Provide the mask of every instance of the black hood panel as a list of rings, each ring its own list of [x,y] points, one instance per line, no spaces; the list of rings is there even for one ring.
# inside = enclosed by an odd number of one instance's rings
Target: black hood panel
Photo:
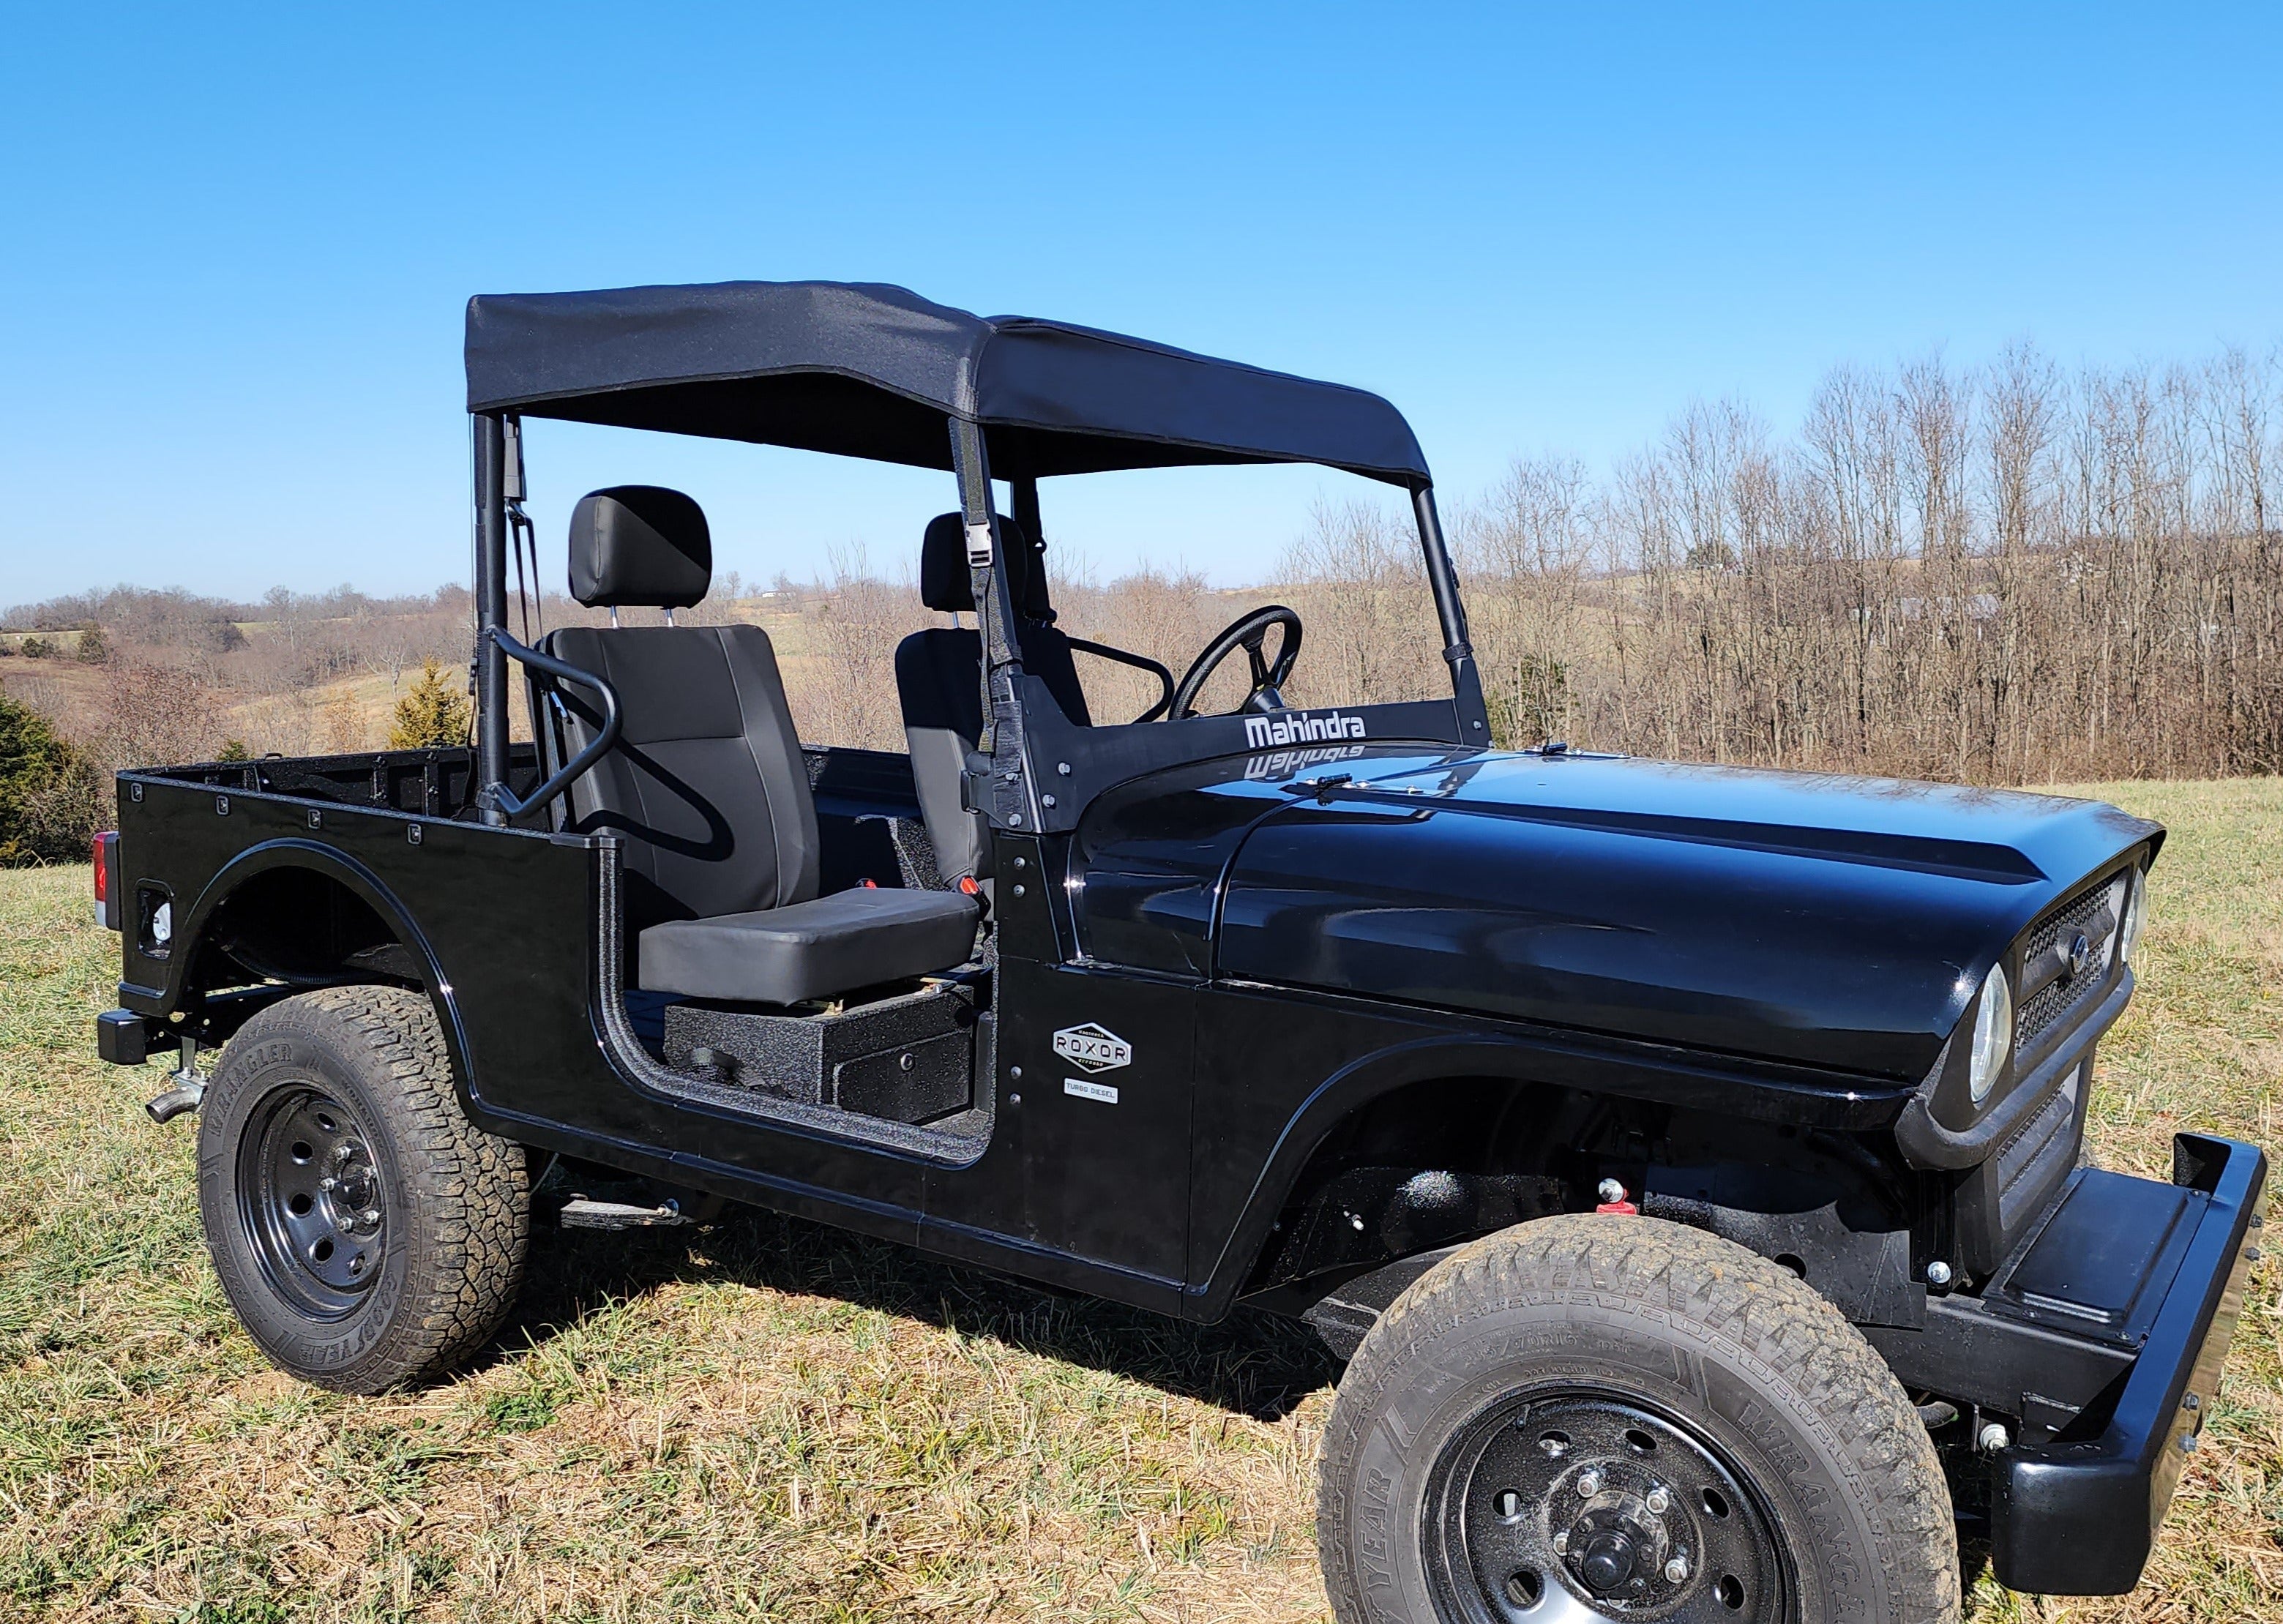
[[[1116,796],[1129,838],[1172,801],[1218,803],[1217,816],[1178,820],[1219,828],[1194,848],[1182,933],[1195,959],[1209,928],[1212,973],[1223,977],[1323,989],[1906,1081],[1925,1075],[1988,967],[2041,912],[2162,831],[2097,802],[1912,782],[1575,755],[1453,753],[1370,746],[1348,760],[1250,778],[1243,760],[1183,769],[1180,784],[1144,780]],[[1097,840],[1090,859],[1118,870],[1123,840]],[[1153,847],[1159,871],[1180,866],[1177,844]]]

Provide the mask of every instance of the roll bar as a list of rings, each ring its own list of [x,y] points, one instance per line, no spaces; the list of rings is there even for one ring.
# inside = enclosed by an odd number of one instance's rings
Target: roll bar
[[[494,638],[506,633],[506,445],[502,415],[487,412],[472,416],[475,512],[475,603],[478,618],[476,656],[476,781],[479,814],[486,824],[505,825],[512,796],[506,785],[509,756],[506,649]]]
[[[552,801],[604,756],[619,739],[621,727],[621,706],[613,685],[604,678],[525,645],[500,627],[493,626],[485,631],[487,646],[551,677],[592,689],[601,697],[604,714],[603,726],[593,740],[526,797],[518,797],[503,779],[486,787],[489,803],[508,817],[519,816]]]

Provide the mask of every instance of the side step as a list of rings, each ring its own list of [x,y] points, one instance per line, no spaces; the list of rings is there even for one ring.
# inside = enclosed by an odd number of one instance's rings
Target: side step
[[[614,1231],[686,1224],[695,1221],[682,1210],[679,1201],[670,1199],[654,1208],[575,1196],[557,1209],[557,1221],[564,1228]]]

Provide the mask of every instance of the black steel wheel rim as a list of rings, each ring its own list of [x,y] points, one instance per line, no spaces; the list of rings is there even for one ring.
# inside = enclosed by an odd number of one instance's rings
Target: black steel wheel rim
[[[1439,1454],[1429,1476],[1422,1530],[1427,1574],[1445,1618],[1478,1624],[1789,1624],[1788,1565],[1765,1505],[1718,1443],[1685,1418],[1638,1396],[1569,1385],[1521,1390],[1493,1403],[1460,1430]]]
[[[380,1275],[387,1240],[386,1195],[369,1131],[337,1098],[315,1084],[291,1084],[269,1094],[252,1114],[240,1138],[238,1199],[240,1220],[256,1258],[271,1286],[306,1317],[339,1320],[355,1310]]]

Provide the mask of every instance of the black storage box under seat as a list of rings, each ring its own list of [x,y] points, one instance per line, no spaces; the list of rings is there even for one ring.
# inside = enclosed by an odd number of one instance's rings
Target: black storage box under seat
[[[912,991],[845,1008],[799,1013],[695,1001],[673,1004],[665,1012],[665,1054],[669,1066],[707,1074],[719,1081],[797,1100],[908,1123],[923,1123],[965,1108],[971,1104],[976,999],[972,986],[945,980]]]

